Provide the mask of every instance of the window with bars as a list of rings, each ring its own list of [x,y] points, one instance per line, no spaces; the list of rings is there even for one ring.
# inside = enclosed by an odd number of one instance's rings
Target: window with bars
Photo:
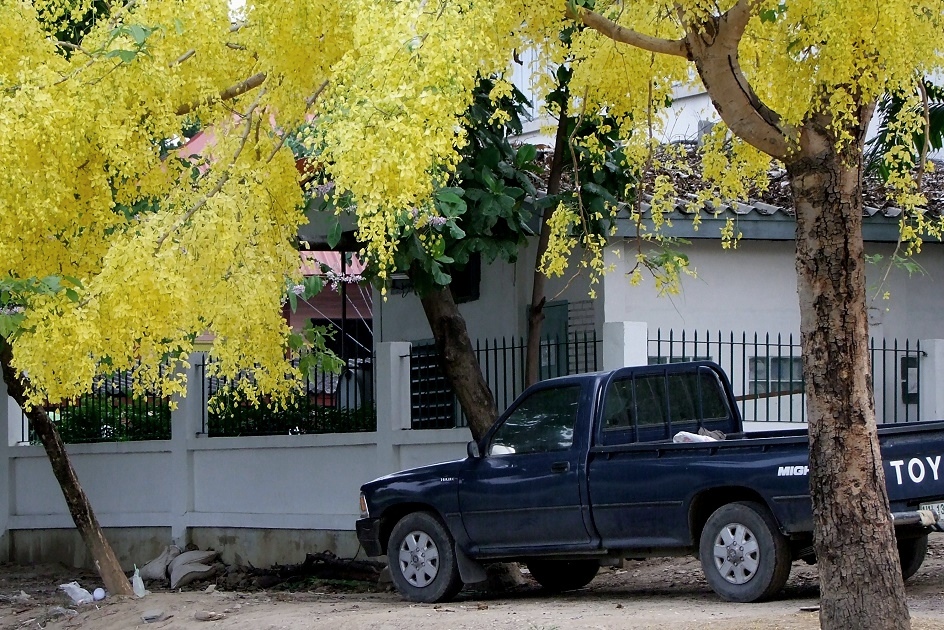
[[[679,356],[674,356],[670,357],[666,356],[648,356],[648,365],[659,365],[672,364],[695,361],[709,361],[713,360],[711,356],[700,356],[696,355],[692,356],[688,355],[683,355]]]
[[[802,357],[751,357],[749,365],[749,385],[751,394],[802,393],[804,389]]]

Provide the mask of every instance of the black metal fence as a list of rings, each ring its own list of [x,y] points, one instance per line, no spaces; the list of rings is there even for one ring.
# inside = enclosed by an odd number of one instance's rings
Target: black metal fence
[[[132,374],[129,370],[95,378],[91,392],[76,399],[54,404],[47,402],[43,406],[54,422],[63,441],[68,444],[82,443],[157,440],[167,440],[171,438],[171,423],[169,400],[158,391],[147,391],[137,397],[133,395]],[[37,439],[24,412],[21,417],[24,439],[34,444]]]
[[[802,371],[802,359],[799,338],[793,335],[745,333],[659,331],[649,341],[649,364],[695,360],[711,360],[720,364],[728,374],[743,416],[747,421],[806,422],[805,386]],[[920,420],[920,359],[926,355],[921,349],[919,341],[877,340],[873,338],[870,342],[873,389],[878,423],[896,423]]]
[[[467,426],[467,421],[458,403],[454,391],[441,366],[439,355],[434,345],[414,345],[411,350],[411,428],[416,429],[441,429]],[[499,411],[504,410],[525,388],[525,366],[527,346],[525,338],[500,338],[475,341],[475,352],[480,368],[495,398]],[[562,339],[555,338],[542,340],[540,348],[539,380],[560,376],[596,371],[602,359],[602,342],[593,331],[585,333],[575,333]]]
[[[374,403],[373,361],[373,357],[350,362],[339,374],[314,370],[307,375],[299,392],[283,406],[264,399],[257,405],[250,404],[239,396],[235,382],[208,375],[206,362],[195,364],[200,384],[204,411],[202,431],[210,437],[225,437],[365,432],[376,430],[376,411]]]

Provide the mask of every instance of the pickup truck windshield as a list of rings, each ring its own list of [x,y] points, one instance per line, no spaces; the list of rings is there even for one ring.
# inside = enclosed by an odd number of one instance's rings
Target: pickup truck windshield
[[[562,387],[537,390],[522,401],[508,417],[494,435],[489,451],[490,456],[515,453],[519,454],[565,450],[572,446],[580,392],[580,386]]]

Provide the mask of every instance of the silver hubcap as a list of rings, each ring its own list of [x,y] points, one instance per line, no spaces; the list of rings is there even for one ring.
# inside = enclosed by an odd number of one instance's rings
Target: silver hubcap
[[[422,588],[432,583],[438,573],[439,567],[439,551],[434,541],[423,531],[412,531],[404,538],[399,549],[399,563],[400,571],[410,585],[415,587]]]
[[[758,570],[760,555],[758,543],[752,531],[744,525],[737,523],[731,523],[722,528],[715,540],[713,554],[715,566],[724,579],[732,584],[741,585],[746,583],[752,579]]]

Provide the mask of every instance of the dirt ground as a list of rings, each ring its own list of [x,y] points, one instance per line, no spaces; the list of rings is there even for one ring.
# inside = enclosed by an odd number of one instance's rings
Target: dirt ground
[[[707,586],[697,562],[691,558],[627,561],[622,569],[605,568],[586,589],[563,595],[548,595],[532,581],[511,593],[498,595],[464,590],[455,602],[440,606],[407,603],[386,587],[363,583],[311,581],[291,585],[289,590],[243,592],[221,591],[207,581],[172,593],[152,586],[152,593],[141,599],[113,598],[77,607],[56,585],[76,579],[91,591],[98,584],[95,574],[50,566],[0,565],[0,630],[36,629],[126,630],[130,628],[151,628],[167,630],[225,629],[230,630],[413,630],[419,627],[455,630],[507,629],[511,630],[650,629],[795,630],[819,628],[816,568],[802,563],[795,563],[788,586],[776,601],[757,604],[733,604],[720,600]],[[908,585],[909,603],[916,630],[944,630],[944,534],[933,534],[927,560]],[[145,624],[141,616],[159,614],[157,621]]]

